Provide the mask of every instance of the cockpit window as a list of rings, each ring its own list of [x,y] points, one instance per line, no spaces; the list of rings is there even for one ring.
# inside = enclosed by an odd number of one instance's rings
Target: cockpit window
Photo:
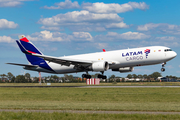
[[[168,51],[172,51],[172,49],[166,49],[163,51],[167,52]]]

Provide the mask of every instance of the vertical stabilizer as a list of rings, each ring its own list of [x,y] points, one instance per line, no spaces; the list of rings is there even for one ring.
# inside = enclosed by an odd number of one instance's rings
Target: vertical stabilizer
[[[40,54],[42,55],[42,52],[32,43],[23,35],[19,35],[21,36],[18,36],[21,44],[23,45],[26,50],[28,50],[28,52]]]
[[[27,52],[36,54],[40,54],[43,55],[43,53],[31,42],[23,35],[20,35],[19,38],[20,41],[17,41],[17,43],[22,52],[25,53],[26,56],[28,61],[33,65],[37,65],[43,68],[53,71],[43,58],[42,58],[35,56],[34,56],[27,54]]]

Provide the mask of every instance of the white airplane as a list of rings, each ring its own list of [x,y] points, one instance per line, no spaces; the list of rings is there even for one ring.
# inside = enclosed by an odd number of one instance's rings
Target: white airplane
[[[136,48],[111,51],[107,51],[94,53],[77,55],[58,57],[47,56],[45,55],[23,35],[22,35],[18,37],[21,39],[16,41],[18,45],[21,50],[26,56],[30,64],[26,64],[8,63],[7,64],[22,66],[24,66],[23,68],[27,70],[50,73],[59,74],[72,73],[83,72],[87,72],[81,76],[84,78],[91,78],[91,77],[88,73],[90,71],[100,72],[102,73],[98,75],[98,79],[99,78],[107,79],[105,75],[103,75],[105,70],[106,71],[110,69],[113,71],[118,71],[122,73],[127,72],[132,72],[136,66],[143,66],[147,65],[162,64],[161,72],[165,71],[165,66],[166,62],[176,57],[176,52],[172,51],[170,48],[162,46],[155,46]]]

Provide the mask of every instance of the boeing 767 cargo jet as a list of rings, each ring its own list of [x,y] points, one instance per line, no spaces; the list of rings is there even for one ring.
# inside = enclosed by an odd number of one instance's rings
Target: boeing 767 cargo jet
[[[113,71],[118,71],[122,73],[127,72],[132,72],[135,66],[141,66],[158,64],[162,64],[162,66],[161,71],[165,71],[165,66],[166,62],[176,57],[176,52],[172,51],[170,48],[162,46],[155,46],[136,48],[111,51],[107,51],[94,53],[77,55],[58,57],[49,56],[45,55],[31,42],[23,35],[22,35],[18,37],[21,39],[16,41],[18,45],[21,50],[26,56],[30,64],[28,64],[6,63],[9,64],[23,66],[24,69],[29,70],[41,72],[52,73],[56,74],[75,73],[80,72],[84,72],[87,74],[82,74],[83,79],[84,78],[91,78],[91,76],[87,73],[90,71],[100,72],[102,73],[98,75],[98,79],[99,78],[107,79],[105,75],[103,75],[105,70],[106,71],[110,69]]]

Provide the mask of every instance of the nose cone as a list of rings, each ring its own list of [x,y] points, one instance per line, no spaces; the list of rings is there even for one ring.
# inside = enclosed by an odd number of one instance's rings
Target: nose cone
[[[173,51],[172,53],[172,57],[175,58],[177,55],[177,53]]]
[[[169,51],[165,53],[165,56],[167,57],[164,57],[168,60],[167,61],[174,59],[177,55],[177,53],[173,51]]]

